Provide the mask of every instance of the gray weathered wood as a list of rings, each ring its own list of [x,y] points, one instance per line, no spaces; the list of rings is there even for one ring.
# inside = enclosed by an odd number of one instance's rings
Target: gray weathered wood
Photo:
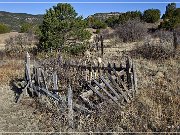
[[[127,102],[129,103],[130,102],[125,92],[122,91],[122,90],[119,86],[107,71],[106,73],[109,79],[112,83],[117,89],[121,94],[126,101]]]
[[[54,93],[58,94],[57,93],[58,87],[58,82],[57,73],[55,71],[53,74],[53,82],[54,88],[53,86]]]
[[[31,82],[31,78],[30,65],[30,56],[28,52],[26,54],[25,64],[25,68],[26,78],[25,79],[30,82]]]
[[[56,96],[51,93],[51,92],[44,88],[40,88],[40,90],[41,90],[52,98],[56,100],[57,101],[61,101],[61,99],[57,94]]]
[[[124,90],[126,91],[129,98],[131,98],[130,93],[129,95],[129,90],[128,89],[124,83],[121,79],[121,76],[118,75],[114,69],[113,70],[114,74],[117,78],[118,79],[118,83],[123,86]]]
[[[68,90],[68,117],[69,127],[73,129],[74,128],[73,115],[73,92],[71,87],[69,83]]]
[[[95,105],[87,98],[80,96],[83,101],[88,107],[92,109],[96,109]]]
[[[117,101],[115,97],[114,97],[103,87],[95,80],[94,81],[98,87],[104,91],[116,104],[120,105]]]
[[[130,69],[131,71],[131,66],[130,59],[131,58],[127,57],[126,64],[126,69],[127,83],[129,88],[133,87],[131,85],[131,73]]]
[[[96,89],[90,84],[87,84],[90,89],[94,92],[101,98],[104,100],[106,100],[106,98]],[[94,80],[95,82],[97,81],[95,80]]]
[[[93,95],[93,91],[91,90],[86,91],[88,92],[83,92],[80,96],[84,98],[88,97]]]
[[[22,88],[22,93],[20,94],[18,100],[17,98],[17,103],[19,103],[19,102],[23,96],[27,94],[27,89],[29,86],[29,81],[23,89]]]
[[[137,91],[137,80],[136,67],[134,63],[133,62],[132,68],[133,76],[134,90]]]
[[[120,96],[118,94],[110,85],[104,78],[102,75],[100,78],[105,84],[115,95],[119,100],[120,98]]]
[[[81,111],[81,112],[89,114],[89,113],[93,113],[94,112],[85,107],[78,104],[74,103],[73,109]]]
[[[47,91],[48,89],[47,82],[46,82],[44,70],[40,69],[42,80],[44,86]]]

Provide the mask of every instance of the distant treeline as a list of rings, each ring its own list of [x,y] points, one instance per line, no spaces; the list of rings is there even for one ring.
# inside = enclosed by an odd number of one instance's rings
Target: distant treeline
[[[180,8],[176,8],[176,4],[175,3],[171,3],[166,6],[166,10],[164,14],[162,16],[160,19],[161,15],[161,14],[159,9],[148,9],[143,12],[143,13],[140,11],[129,11],[125,13],[122,13],[118,15],[114,15],[110,17],[107,17],[107,19],[103,19],[106,18],[105,15],[106,14],[102,14],[102,19],[99,18],[101,18],[100,16],[101,14],[98,14],[98,17],[96,17],[96,13],[94,16],[91,16],[86,19],[88,24],[88,27],[96,29],[102,29],[107,27],[107,26],[113,28],[128,21],[128,20],[132,20],[136,19],[140,20],[144,22],[151,23],[155,23],[161,21],[159,20],[162,19],[163,20],[159,26],[159,28],[172,29],[178,25],[179,25],[180,21]]]

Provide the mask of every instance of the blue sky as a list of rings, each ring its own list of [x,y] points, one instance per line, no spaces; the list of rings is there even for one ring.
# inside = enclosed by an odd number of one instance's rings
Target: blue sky
[[[86,17],[95,13],[112,12],[122,12],[139,10],[143,12],[144,10],[153,8],[155,9],[159,9],[161,12],[162,15],[165,12],[166,6],[169,3],[151,3],[154,2],[172,2],[171,0],[138,0],[140,1],[134,0],[129,1],[121,0],[0,0],[0,9],[1,11],[5,11],[19,13],[41,14],[44,14],[46,10],[55,5],[59,2],[152,2],[150,3],[105,3],[96,4],[94,3],[73,3],[71,4],[75,9],[78,14],[84,16],[82,17]],[[24,2],[54,2],[52,3],[22,3]],[[177,1],[173,1],[173,2],[177,2],[177,7],[180,7],[180,0],[175,0]],[[3,2],[23,2],[21,3],[1,3]]]

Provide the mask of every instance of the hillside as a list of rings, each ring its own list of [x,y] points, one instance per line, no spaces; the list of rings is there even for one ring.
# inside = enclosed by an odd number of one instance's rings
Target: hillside
[[[21,28],[20,27],[21,24],[26,22],[35,24],[39,24],[41,23],[43,19],[43,15],[33,15],[25,13],[13,13],[2,11],[0,11],[0,23],[3,23],[10,26],[13,29],[11,30],[17,31]]]
[[[118,16],[123,13],[117,12],[111,12],[109,13],[96,13],[93,15],[87,16],[89,17],[87,18],[92,17],[96,18],[100,20],[105,20],[110,17],[114,16]]]

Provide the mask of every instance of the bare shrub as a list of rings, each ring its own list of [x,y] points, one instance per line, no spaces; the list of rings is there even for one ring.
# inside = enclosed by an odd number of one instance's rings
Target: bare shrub
[[[155,38],[160,38],[158,39],[162,42],[168,42],[172,44],[173,42],[173,32],[169,31],[161,30],[157,30],[159,31],[154,32],[152,36]]]
[[[100,35],[102,35],[104,39],[108,39],[110,35],[110,33],[108,29],[103,29],[102,31],[101,29]]]
[[[119,25],[115,31],[115,32],[118,36],[121,40],[122,39],[123,42],[131,42],[138,41],[143,39],[143,37],[145,37],[147,33],[147,29],[144,24],[144,23],[139,20],[130,20],[126,22],[127,23],[121,24]]]
[[[34,39],[33,35],[32,35],[28,33],[26,34],[20,34],[16,36],[12,36],[5,40],[5,48],[6,54],[11,55],[18,54],[22,54],[24,52],[29,50],[32,46]]]
[[[137,48],[131,52],[131,55],[138,57],[142,57],[146,59],[158,60],[162,60],[167,59],[173,56],[174,52],[174,48],[173,48],[172,44],[169,44],[165,42],[159,42],[155,40],[151,41],[148,41],[143,44],[143,45],[135,47]]]

